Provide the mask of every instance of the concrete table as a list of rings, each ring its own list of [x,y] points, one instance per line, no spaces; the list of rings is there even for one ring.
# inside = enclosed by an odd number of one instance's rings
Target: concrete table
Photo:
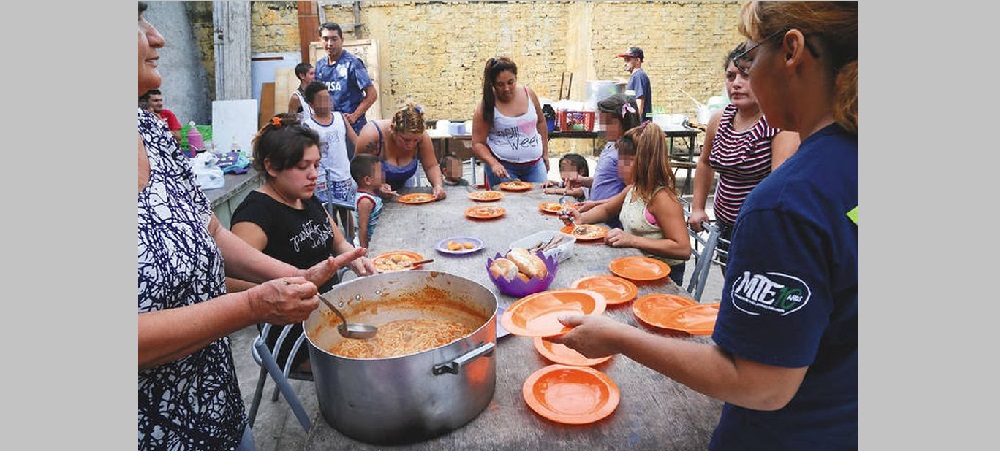
[[[533,372],[551,364],[534,350],[532,338],[510,335],[498,339],[495,355],[497,362],[496,386],[493,399],[483,412],[464,426],[442,436],[414,444],[391,448],[414,450],[552,450],[639,449],[705,450],[721,411],[721,402],[698,393],[620,355],[594,367],[609,376],[619,387],[622,397],[615,412],[596,423],[585,425],[564,425],[543,418],[528,407],[523,398],[522,384]],[[486,203],[474,202],[467,197],[470,187],[445,187],[448,197],[442,201],[413,205],[390,202],[385,205],[369,250],[370,257],[393,250],[408,250],[436,260],[422,268],[450,273],[478,282],[497,294],[501,308],[510,306],[517,298],[500,293],[488,276],[485,260],[507,249],[510,243],[541,230],[562,228],[562,222],[555,216],[539,212],[538,203],[557,200],[557,196],[544,194],[537,186],[526,193],[505,192],[501,201]],[[620,257],[638,255],[638,250],[610,248],[601,242],[590,244],[576,242],[571,257],[560,264],[550,289],[567,288],[578,278],[609,273],[608,262]],[[316,409],[305,450],[371,450],[386,448],[355,441],[332,428]],[[441,240],[457,236],[472,236],[483,240],[485,248],[475,253],[457,257],[436,252],[435,247]],[[686,340],[711,342],[708,336],[691,336],[652,329],[637,323],[629,303],[608,307],[606,314],[618,320],[660,334],[672,334]],[[465,218],[464,211],[474,205],[502,206],[507,211],[503,217],[491,220],[474,220]],[[652,293],[688,294],[667,278],[639,284],[639,296]],[[429,192],[429,188],[408,191]]]

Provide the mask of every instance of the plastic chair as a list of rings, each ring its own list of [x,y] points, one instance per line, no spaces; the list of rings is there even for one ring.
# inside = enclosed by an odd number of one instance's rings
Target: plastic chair
[[[272,402],[276,401],[279,390],[292,409],[300,424],[307,433],[311,427],[311,422],[301,402],[290,384],[288,380],[313,380],[312,373],[292,372],[293,356],[296,354],[306,339],[304,332],[295,337],[289,337],[291,329],[296,324],[290,324],[282,327],[282,331],[273,349],[269,349],[265,340],[272,327],[278,327],[265,323],[252,345],[251,353],[256,363],[261,366],[259,377],[249,411],[249,426],[253,427],[263,394],[264,386],[269,374],[275,382],[276,388],[272,396]],[[274,356],[288,338],[295,340],[283,369],[279,367]]]

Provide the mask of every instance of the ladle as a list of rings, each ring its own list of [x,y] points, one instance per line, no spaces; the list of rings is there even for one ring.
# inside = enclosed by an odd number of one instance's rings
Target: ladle
[[[375,336],[377,332],[377,327],[358,323],[349,323],[338,309],[329,301],[321,295],[317,294],[320,300],[340,318],[341,322],[338,328],[340,335],[346,338],[359,339],[367,339]]]

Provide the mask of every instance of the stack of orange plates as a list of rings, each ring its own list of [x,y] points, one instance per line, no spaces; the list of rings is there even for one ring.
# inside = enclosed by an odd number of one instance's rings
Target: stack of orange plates
[[[613,305],[626,303],[633,300],[637,296],[638,288],[634,283],[626,279],[609,275],[596,275],[582,278],[575,281],[571,286],[573,288],[594,290],[602,294],[605,298],[607,305]]]
[[[658,293],[654,293],[639,297],[632,305],[632,309],[635,316],[644,323],[654,327],[667,328],[668,321],[665,319],[675,311],[683,308],[698,305],[698,303],[688,298],[677,295]]]
[[[538,414],[552,421],[565,424],[587,424],[596,422],[612,414],[620,402],[620,391],[617,385],[604,373],[589,367],[563,365],[555,364],[543,368],[531,374],[523,384],[523,396],[528,406]]]

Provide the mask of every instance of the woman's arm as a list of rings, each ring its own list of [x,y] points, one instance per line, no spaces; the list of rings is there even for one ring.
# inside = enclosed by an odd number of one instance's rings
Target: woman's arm
[[[262,321],[277,324],[285,324],[302,321],[319,305],[315,296],[317,286],[300,277],[290,277],[283,279],[270,281],[238,293],[226,294],[210,300],[191,305],[138,314],[138,369],[146,369],[167,363],[188,355],[206,346],[213,341],[248,326]]]
[[[363,252],[359,257],[353,260],[348,264],[351,270],[359,276],[365,276],[373,274],[377,272],[371,260],[366,257],[368,244],[367,229],[369,216],[362,217],[360,205],[359,208],[359,224],[357,233],[361,244],[360,248]],[[327,219],[333,233],[331,244],[333,254],[338,255],[350,253],[355,251],[354,245],[346,239],[332,216],[327,212]],[[363,229],[364,233],[364,241],[361,241],[362,235],[361,235]],[[372,201],[365,199],[367,204],[372,204]],[[372,208],[369,206],[369,214]]]
[[[717,111],[711,118],[707,127],[704,143],[696,166],[691,209],[687,222],[693,230],[701,232],[701,222],[710,222],[706,210],[707,197],[715,177],[714,171],[711,167],[709,160],[711,149],[722,115],[722,111]]]
[[[665,189],[660,189],[646,207],[654,217],[664,237],[657,239],[639,236],[631,233],[608,234],[607,241],[608,245],[615,247],[629,247],[669,258],[687,260],[691,254],[690,239],[684,219],[682,207],[679,201],[668,193]]]
[[[628,185],[624,190],[612,197],[605,200],[580,214],[577,223],[592,224],[602,222],[606,222],[612,218],[617,217],[620,213],[626,195],[629,189]]]
[[[493,154],[491,150],[486,143],[488,134],[491,126],[485,121],[482,111],[483,105],[481,101],[475,111],[473,118],[472,137],[472,150],[476,157],[492,170],[494,175],[502,179],[508,176],[506,170]]]
[[[536,128],[541,137],[542,149],[541,159],[542,157],[547,173],[550,169],[550,165],[548,149],[548,127],[542,108],[535,92],[530,87],[526,87],[531,101],[535,109],[537,118]]]
[[[376,155],[378,154],[378,133],[375,129],[375,121],[369,121],[362,129],[355,142],[355,154],[366,153]]]
[[[434,152],[433,143],[428,133],[424,131],[417,145],[418,158],[420,159],[425,173],[432,186],[432,192],[438,200],[446,198],[446,194],[444,190],[444,181],[438,160]]]
[[[235,235],[249,244],[254,248],[262,251],[267,245],[267,235],[259,225],[249,221],[241,221],[232,225],[231,231]],[[227,292],[232,293],[246,290],[258,284],[250,282],[230,276],[226,277]]]
[[[781,164],[795,153],[800,143],[800,137],[797,132],[783,131],[775,135],[771,144],[771,171],[774,172]]]

